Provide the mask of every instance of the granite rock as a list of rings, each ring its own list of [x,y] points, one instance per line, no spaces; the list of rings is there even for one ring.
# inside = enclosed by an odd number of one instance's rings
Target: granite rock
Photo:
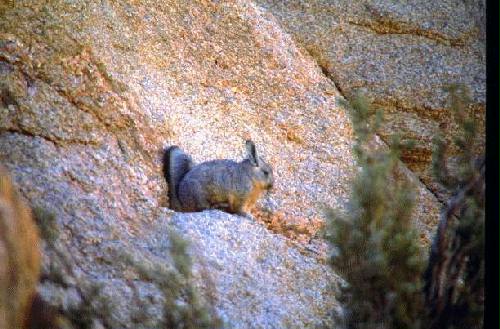
[[[455,0],[435,1],[418,0],[400,1],[379,0],[366,1],[295,0],[291,1],[255,0],[258,4],[273,14],[301,47],[313,58],[341,92],[348,98],[358,91],[363,92],[376,107],[384,111],[385,123],[380,135],[384,141],[390,143],[390,136],[398,133],[403,139],[416,141],[415,148],[403,153],[403,161],[443,202],[447,196],[432,177],[430,165],[432,153],[432,138],[441,132],[450,142],[457,127],[447,101],[449,93],[443,88],[450,84],[462,84],[470,89],[472,100],[470,110],[478,120],[482,138],[477,148],[478,154],[484,154],[486,82],[485,1],[459,1]],[[450,155],[457,151],[452,149]]]
[[[229,322],[244,328],[252,323],[262,328],[288,327],[293,328],[311,327],[328,319],[337,302],[326,289],[328,282],[337,285],[339,280],[324,263],[326,255],[323,241],[315,236],[323,221],[322,206],[343,208],[349,197],[351,181],[357,170],[352,150],[354,139],[348,115],[338,103],[341,94],[314,59],[303,52],[272,14],[248,1],[195,1],[188,5],[184,2],[126,1],[17,1],[0,5],[0,160],[11,172],[14,181],[30,204],[54,214],[60,233],[57,245],[69,255],[73,268],[63,289],[46,280],[38,287],[42,297],[65,310],[85,301],[85,288],[100,285],[102,294],[117,302],[115,312],[96,320],[95,327],[132,328],[154,328],[161,317],[162,295],[152,283],[140,279],[119,256],[119,251],[126,251],[135,257],[171,267],[171,260],[165,252],[167,222],[171,222],[200,249],[197,264],[205,262],[214,276],[216,307]],[[264,159],[275,168],[275,188],[259,205],[254,213],[257,223],[216,211],[197,214],[175,214],[168,209],[167,187],[161,171],[161,151],[168,145],[177,144],[191,154],[196,162],[219,158],[242,159],[246,138],[252,138]],[[413,176],[419,192],[416,223],[427,241],[438,217],[439,201]],[[45,244],[43,250],[43,268],[46,273],[57,257]],[[199,289],[206,294],[210,289],[199,280]],[[143,310],[147,316],[138,317],[137,310]],[[78,282],[88,282],[80,288]]]

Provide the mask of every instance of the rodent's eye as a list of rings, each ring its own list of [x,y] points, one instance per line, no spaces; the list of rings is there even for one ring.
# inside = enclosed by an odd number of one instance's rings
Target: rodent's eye
[[[268,176],[269,172],[265,170],[263,170],[264,175],[267,176]]]

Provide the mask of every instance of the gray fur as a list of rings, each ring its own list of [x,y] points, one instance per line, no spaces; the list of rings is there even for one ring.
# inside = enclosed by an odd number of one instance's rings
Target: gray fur
[[[253,142],[248,140],[246,141],[246,145],[247,155],[248,159],[253,166],[258,167],[259,167],[259,158],[257,155],[255,146]]]
[[[183,172],[186,168],[185,161],[190,157],[177,147],[164,156],[164,165],[165,175],[173,192],[169,192],[171,202],[171,206],[174,210],[189,211],[200,211],[205,209],[216,208],[232,213],[246,214],[253,206],[260,193],[271,188],[274,181],[271,167],[257,156],[254,143],[247,140],[246,145],[248,158],[240,162],[229,160],[213,160],[193,166],[191,161],[189,164],[190,170]],[[166,161],[170,166],[165,166]],[[180,180],[175,184],[176,179]]]
[[[181,205],[178,199],[176,191],[177,191],[179,183],[187,172],[191,170],[193,164],[191,157],[182,151],[178,146],[172,146],[165,150],[163,158],[163,172],[169,186],[169,195],[170,207],[175,210],[181,210]]]

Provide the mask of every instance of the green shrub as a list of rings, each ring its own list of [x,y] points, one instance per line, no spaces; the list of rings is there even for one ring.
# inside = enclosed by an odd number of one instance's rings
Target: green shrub
[[[455,148],[459,150],[454,171],[449,168],[447,153],[448,147],[443,136],[438,136],[435,141],[435,150],[433,158],[433,169],[435,178],[448,190],[451,197],[442,211],[437,233],[434,239],[425,276],[425,297],[429,322],[428,328],[482,328],[484,308],[484,247],[485,169],[484,156],[476,157],[476,148],[479,140],[478,125],[473,115],[467,113],[470,97],[467,90],[463,86],[453,85],[448,88],[450,95],[450,105],[455,121],[458,125],[458,134],[453,140]]]
[[[452,86],[448,89],[450,93],[450,106],[459,130],[453,141],[457,156],[454,169],[450,169],[447,144],[442,135],[436,138],[433,159],[434,176],[449,192],[452,197],[443,208],[427,265],[420,249],[417,235],[412,225],[411,215],[414,202],[413,189],[406,181],[396,177],[396,164],[402,145],[396,137],[388,150],[375,147],[374,137],[382,119],[380,113],[372,114],[366,101],[358,96],[346,105],[349,109],[357,138],[354,149],[361,170],[354,182],[352,195],[346,214],[341,214],[333,210],[329,211],[329,221],[326,231],[326,236],[333,246],[332,265],[335,270],[342,274],[347,283],[340,298],[345,310],[345,323],[348,328],[444,328],[481,328],[484,309],[484,159],[476,157],[476,148],[479,142],[478,125],[473,116],[466,113],[470,99],[464,87]]]
[[[37,224],[40,231],[41,237],[49,244],[51,244],[58,239],[59,233],[57,226],[56,219],[55,215],[51,212],[44,208],[39,206],[37,206],[32,209],[33,216]]]
[[[412,228],[411,215],[414,203],[414,194],[412,186],[406,181],[394,178],[399,154],[403,145],[395,138],[392,143],[393,147],[385,150],[381,147],[374,148],[374,137],[382,119],[380,112],[372,116],[368,105],[364,99],[358,96],[349,104],[345,104],[349,109],[357,139],[354,147],[354,151],[361,169],[353,184],[353,189],[347,213],[343,215],[334,211],[329,211],[330,224],[327,230],[327,237],[336,249],[336,255],[330,259],[334,269],[342,274],[347,283],[342,294],[341,301],[345,307],[347,328],[419,328],[422,309],[421,278],[423,267],[423,257],[417,241],[417,232]]]
[[[75,266],[71,256],[58,239],[59,239],[59,229],[57,225],[56,217],[54,213],[42,207],[37,206],[33,208],[33,214],[40,230],[41,236],[46,243],[49,263],[46,270],[42,274],[41,282],[49,282],[64,289],[73,288],[77,291],[81,299],[80,303],[64,310],[60,305],[51,305],[50,301],[41,300],[39,307],[46,308],[46,313],[51,313],[44,323],[30,323],[31,328],[46,329],[51,328],[62,328],[89,329],[94,327],[96,321],[100,321],[107,327],[114,327],[111,319],[116,304],[102,293],[102,285],[83,279],[75,274],[74,270]]]
[[[178,235],[174,230],[169,231],[170,249],[170,254],[173,260],[174,269],[169,269],[163,264],[144,259],[137,259],[129,255],[124,255],[126,262],[130,264],[136,269],[142,280],[154,283],[162,292],[165,298],[164,307],[164,321],[158,326],[167,329],[216,329],[225,327],[223,323],[216,314],[214,309],[202,303],[192,281],[192,262],[190,257],[187,252],[187,242]]]
[[[42,282],[48,282],[64,289],[71,288],[77,290],[82,302],[67,309],[63,309],[60,305],[50,305],[50,301],[41,301],[41,305],[53,313],[47,323],[31,323],[31,328],[45,329],[52,328],[87,329],[94,328],[96,321],[101,323],[107,328],[118,328],[122,326],[113,319],[113,314],[116,310],[116,303],[102,292],[102,285],[84,279],[74,273],[74,263],[71,256],[58,239],[59,231],[56,221],[56,216],[51,212],[41,207],[35,207],[33,212],[40,229],[42,237],[46,242],[49,263],[42,277]],[[131,319],[139,324],[157,328],[180,329],[214,329],[223,328],[223,323],[217,316],[213,308],[203,304],[192,282],[192,261],[187,252],[187,242],[174,232],[170,230],[169,234],[170,246],[170,252],[173,262],[173,268],[169,268],[165,264],[144,259],[136,259],[130,254],[123,251],[121,260],[135,268],[142,280],[150,282],[156,285],[164,295],[165,301],[163,308],[163,323],[153,323],[152,319],[145,318],[143,314],[138,314],[136,319]]]

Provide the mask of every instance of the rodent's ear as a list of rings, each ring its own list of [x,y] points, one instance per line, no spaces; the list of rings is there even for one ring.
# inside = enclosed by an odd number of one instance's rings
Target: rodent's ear
[[[256,152],[256,148],[254,143],[250,140],[247,140],[246,143],[246,149],[248,158],[253,166],[258,167],[260,166],[259,159]]]

